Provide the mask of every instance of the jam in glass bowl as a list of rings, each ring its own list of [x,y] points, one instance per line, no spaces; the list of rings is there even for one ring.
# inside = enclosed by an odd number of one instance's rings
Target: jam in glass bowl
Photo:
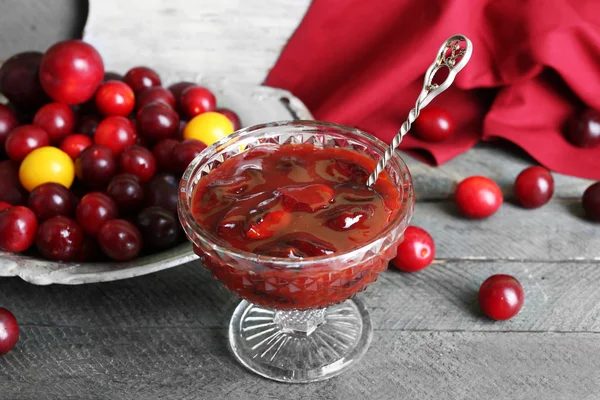
[[[353,296],[375,280],[396,254],[396,249],[412,215],[414,200],[412,180],[407,167],[398,154],[394,155],[372,188],[364,184],[388,145],[357,129],[312,120],[264,124],[240,130],[207,148],[188,167],[180,183],[179,216],[188,237],[203,263],[222,284],[244,300],[236,309],[230,323],[229,340],[234,355],[247,368],[267,378],[288,382],[310,382],[329,378],[344,371],[363,356],[371,342],[372,328],[369,315],[363,304]]]

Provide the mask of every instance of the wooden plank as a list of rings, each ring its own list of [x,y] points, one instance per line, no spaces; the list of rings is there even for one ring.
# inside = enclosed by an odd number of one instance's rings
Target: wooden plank
[[[531,165],[539,165],[521,150],[496,143],[494,144],[481,144],[437,168],[417,160],[403,152],[402,156],[406,162],[412,174],[417,198],[421,200],[436,200],[453,198],[455,188],[459,182],[470,176],[477,175],[487,176],[497,182],[503,191],[506,198],[512,198],[514,181],[520,172]],[[585,179],[571,177],[553,172],[555,183],[555,193],[554,198],[580,198],[585,190],[593,181]]]
[[[162,73],[173,72],[181,78],[212,77],[227,77],[229,81],[258,84],[262,83],[309,6],[310,0],[299,0],[288,2],[269,0],[257,2],[247,2],[236,0],[200,0],[192,2],[188,0],[153,0],[137,1],[91,0],[89,17],[84,32],[84,39],[98,48],[103,57],[107,69],[123,73],[135,65],[148,65]]]
[[[597,285],[600,275],[598,264],[589,262],[553,263],[492,262],[459,262],[436,263],[425,270],[414,274],[406,274],[393,270],[385,272],[361,296],[371,311],[375,328],[395,330],[488,331],[509,331],[600,332],[600,292]],[[221,286],[197,261],[188,265],[131,280],[73,287],[56,285],[45,287],[36,287],[16,279],[0,281],[0,304],[12,310],[22,324],[48,326],[105,327],[137,328],[141,327],[224,328],[239,300]],[[523,284],[526,294],[525,306],[518,316],[507,322],[493,322],[483,317],[478,309],[477,294],[480,283],[495,272],[515,275]]]
[[[408,398],[431,399],[521,399],[544,398],[592,399],[600,389],[600,346],[597,334],[519,333],[419,332],[376,331],[372,345],[367,354],[355,368],[332,380],[305,385],[287,385],[269,381],[245,371],[228,352],[224,330],[163,327],[124,328],[112,327],[49,327],[29,326],[22,330],[23,340],[14,351],[0,358],[0,391],[6,399],[57,399],[61,398],[96,399],[284,399],[341,399],[354,398],[391,399]]]
[[[56,42],[62,40],[80,37],[87,14],[87,2],[78,0],[30,1],[17,1],[3,0],[0,4],[0,25],[2,34],[0,36],[0,63],[16,53],[30,50],[43,51]]]
[[[531,210],[522,208],[505,201],[497,213],[487,219],[479,220],[471,220],[460,215],[453,201],[437,202],[418,202],[415,206],[415,212],[412,224],[420,226],[428,230],[435,239],[437,248],[437,257],[443,259],[489,259],[555,261],[566,260],[600,260],[600,225],[584,219],[580,201],[553,201],[538,209]]]

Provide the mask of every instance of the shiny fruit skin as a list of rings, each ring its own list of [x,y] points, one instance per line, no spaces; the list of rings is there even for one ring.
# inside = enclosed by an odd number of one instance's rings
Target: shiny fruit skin
[[[197,116],[190,120],[184,129],[184,139],[195,139],[201,141],[208,146],[211,145],[217,141],[233,132],[233,126],[230,120],[225,116],[216,112],[207,112]]]
[[[520,173],[515,181],[514,190],[516,198],[520,205],[526,208],[537,208],[547,203],[551,198],[554,192],[554,181],[551,173],[546,168],[539,166],[534,166],[526,169]]]
[[[153,153],[145,147],[135,145],[127,148],[120,154],[120,166],[121,172],[128,173],[136,176],[143,182],[148,181],[156,173],[156,162]]]
[[[179,128],[179,115],[169,106],[161,102],[155,102],[147,105],[142,108],[137,112],[136,117],[137,127],[141,136],[151,141],[159,140],[174,136]]]
[[[117,206],[113,200],[106,194],[99,192],[91,192],[84,196],[79,203],[76,210],[76,220],[86,234],[95,238],[101,226],[106,222],[117,218],[118,214]]]
[[[69,189],[73,182],[75,173],[73,161],[65,152],[55,147],[47,146],[35,150],[26,156],[22,163],[19,170],[19,176],[21,183],[25,189],[31,192],[32,190],[43,183],[52,182],[58,183]]]
[[[179,114],[184,114],[183,110],[182,110],[180,101],[182,92],[189,87],[194,86],[198,86],[194,83],[186,81],[181,81],[183,82],[178,82],[169,86],[168,89],[173,95],[176,101],[175,108]]]
[[[159,76],[156,72],[149,68],[145,67],[134,67],[128,71],[124,77],[124,82],[128,84],[133,90],[136,95],[151,87],[157,86],[161,86],[161,80]]]
[[[99,246],[103,253],[116,261],[123,262],[132,260],[139,255],[142,247],[142,236],[138,229],[131,223],[125,220],[117,219],[105,223],[99,230],[97,238]]]
[[[91,146],[93,142],[91,138],[85,135],[81,134],[75,134],[67,136],[63,139],[60,145],[60,149],[66,153],[74,160],[87,148]]]
[[[9,101],[20,109],[29,110],[33,110],[48,101],[47,96],[43,90],[39,78],[39,69],[43,54],[39,52],[30,51],[13,55],[2,64],[0,68],[0,91]]]
[[[62,103],[70,105],[83,103],[91,99],[104,77],[104,65],[101,57],[94,47],[80,40],[69,40],[57,43],[49,48],[42,58],[39,70],[40,82],[45,92],[56,101]]]
[[[587,109],[577,117],[572,119],[569,126],[566,137],[569,142],[578,147],[585,148],[592,148],[600,145],[600,111],[591,109]]]
[[[168,174],[158,174],[148,182],[145,188],[145,203],[147,207],[154,206],[160,207],[175,215],[177,214],[178,190],[178,182],[179,180],[172,175]]]
[[[3,104],[0,104],[0,153],[2,153],[2,149],[4,149],[5,143],[6,140],[11,131],[19,125],[17,118],[13,111]]]
[[[12,205],[12,204],[2,201],[0,201],[0,212],[13,206]]]
[[[155,86],[144,90],[144,91],[139,94],[135,105],[137,110],[138,110],[151,103],[156,102],[161,102],[168,105],[172,108],[175,108],[176,101],[174,96],[172,92],[165,88],[159,86]]]
[[[144,188],[139,178],[134,175],[123,173],[112,178],[107,188],[107,194],[113,199],[121,213],[130,213],[140,208],[144,201]]]
[[[98,188],[104,187],[117,172],[117,162],[115,157],[111,150],[105,146],[94,144],[83,151],[75,162],[75,168],[77,177],[89,187]]]
[[[49,146],[50,142],[49,136],[44,129],[33,125],[22,125],[12,130],[5,142],[5,150],[8,156],[13,160],[19,162],[21,161],[34,150],[42,147]]]
[[[183,112],[187,117],[192,118],[203,113],[214,111],[216,107],[216,99],[213,93],[206,88],[200,86],[194,85],[183,90],[180,96],[179,104]]]
[[[33,124],[45,130],[50,138],[50,142],[54,144],[60,143],[62,139],[73,132],[75,125],[75,116],[72,110],[67,105],[55,102],[47,104],[40,108],[34,116]]]
[[[38,222],[34,212],[23,206],[13,206],[0,212],[0,250],[11,252],[21,252],[27,250],[34,243]]]
[[[22,186],[19,179],[19,164],[11,160],[8,160],[0,162],[0,201],[6,202],[13,205],[21,205],[26,204],[28,195],[28,193]]]
[[[477,219],[482,218],[486,218],[494,214],[500,207],[503,201],[503,196],[501,191],[497,184],[492,180],[486,177],[480,176],[472,176],[462,181],[455,190],[455,201],[458,208],[465,216]]]
[[[397,255],[392,261],[392,265],[398,269],[407,272],[415,272],[423,269],[430,265],[435,256],[435,244],[433,239],[428,232],[421,228],[416,226],[408,226],[404,233],[404,238],[398,247]]]
[[[94,138],[94,143],[108,147],[115,155],[119,155],[126,147],[134,145],[136,142],[136,131],[134,126],[127,118],[119,116],[111,116],[104,119],[98,126],[95,133]]]
[[[596,182],[588,187],[585,191],[582,200],[582,204],[586,217],[587,218],[592,221],[600,222],[600,182]]]
[[[101,114],[105,116],[121,116],[126,117],[132,112],[135,106],[136,99],[133,91],[126,83],[119,81],[107,81],[99,87],[95,95],[95,104],[98,111]]]
[[[507,320],[517,315],[521,309],[524,302],[524,291],[519,281],[515,278],[508,275],[498,274],[487,278],[482,284],[480,288],[478,297],[481,310],[490,318],[496,320]]]
[[[238,115],[233,111],[229,109],[225,108],[219,108],[215,110],[215,111],[225,116],[229,119],[233,126],[234,131],[240,130],[241,126],[241,121]]]
[[[178,140],[170,138],[159,140],[153,147],[152,150],[157,166],[157,170],[161,172],[173,172],[177,169],[174,164],[173,149],[179,144]]]
[[[8,310],[4,308],[0,308],[0,332],[3,334],[0,334],[0,355],[6,354],[15,346],[18,341],[20,333],[18,323],[14,315]]]
[[[179,240],[181,227],[179,221],[175,215],[159,207],[148,207],[141,211],[136,218],[136,224],[142,235],[144,244],[147,248],[155,251],[169,248],[175,245]]]
[[[57,183],[50,182],[38,186],[30,193],[28,201],[28,206],[36,215],[41,220],[45,220],[57,216],[71,216],[74,214],[75,206],[74,198],[67,188]]]
[[[417,136],[423,140],[430,142],[437,142],[445,140],[453,134],[455,130],[455,124],[453,119],[447,111],[443,109],[435,107],[428,107],[420,111],[419,117],[415,122],[415,132]]]
[[[83,230],[74,220],[64,216],[55,216],[41,223],[37,231],[36,238],[36,245],[43,257],[49,260],[66,262],[71,261],[77,256],[82,246],[84,238]]]
[[[174,166],[177,173],[183,174],[183,173],[191,161],[204,150],[207,146],[202,142],[198,140],[193,139],[189,139],[179,143],[173,148],[172,153],[173,166]]]

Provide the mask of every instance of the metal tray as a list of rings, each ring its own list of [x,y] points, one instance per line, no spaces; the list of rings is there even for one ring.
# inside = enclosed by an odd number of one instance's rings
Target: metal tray
[[[129,262],[121,263],[68,263],[54,262],[11,253],[0,252],[0,277],[8,277],[17,276],[28,282],[38,285],[61,284],[68,284],[72,285],[119,280],[144,275],[186,263],[195,259],[191,244],[187,242],[160,253],[138,258]],[[230,108],[236,111],[245,127],[266,122],[295,119],[314,119],[302,102],[287,91],[263,86],[244,86],[229,84],[224,80],[194,79],[201,84],[213,90],[217,98],[218,106]],[[177,81],[170,78],[167,82]]]

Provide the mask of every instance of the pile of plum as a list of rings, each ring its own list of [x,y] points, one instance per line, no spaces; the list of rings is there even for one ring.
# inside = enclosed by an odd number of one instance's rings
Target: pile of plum
[[[102,58],[92,46],[78,39],[56,43],[44,53],[24,52],[10,58],[0,67],[0,92],[9,102],[0,106],[0,249],[9,252],[23,252],[55,261],[76,262],[109,260],[128,261],[142,254],[162,251],[185,240],[177,217],[178,185],[181,175],[191,160],[210,144],[240,128],[240,120],[232,110],[217,108],[214,94],[208,89],[189,82],[179,82],[165,88],[156,72],[146,67],[134,67],[123,76],[105,71]]]

